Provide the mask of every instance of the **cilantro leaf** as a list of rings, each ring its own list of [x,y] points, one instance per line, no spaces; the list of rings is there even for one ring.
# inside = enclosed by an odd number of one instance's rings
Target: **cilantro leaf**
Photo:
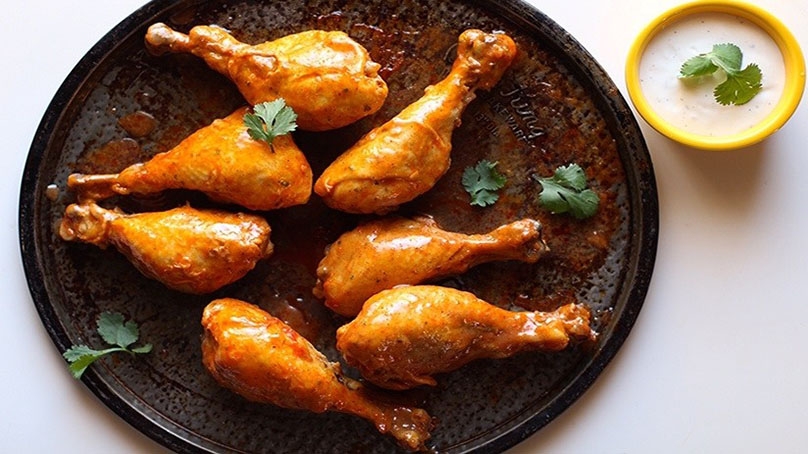
[[[742,52],[738,46],[728,43],[714,45],[712,50],[709,54],[713,63],[724,70],[724,71],[731,72],[740,70],[742,63]]]
[[[711,74],[720,68],[727,72],[734,72],[739,71],[742,63],[742,52],[735,44],[715,44],[711,52],[703,53],[689,59],[681,66],[680,73],[680,77],[691,77],[702,76]]]
[[[97,322],[97,330],[104,341],[111,345],[116,345],[125,348],[137,341],[139,334],[138,326],[135,322],[131,321],[124,323],[124,317],[121,313],[103,312],[100,316]]]
[[[139,330],[137,325],[134,321],[125,322],[122,313],[103,312],[97,321],[97,331],[105,342],[115,346],[102,350],[97,350],[82,344],[76,345],[71,347],[63,353],[63,357],[69,362],[69,369],[75,378],[79,379],[90,365],[100,358],[108,354],[116,352],[127,352],[131,354],[142,353],[149,353],[152,349],[152,344],[147,344],[132,349],[128,347],[139,339]]]
[[[762,86],[761,82],[762,76],[761,69],[755,64],[750,64],[743,70],[738,72],[732,77],[728,77],[727,80],[715,87],[714,94],[716,101],[723,105],[733,104],[742,105],[748,102],[761,90]]]
[[[726,80],[714,88],[714,96],[717,102],[723,105],[735,104],[740,105],[747,103],[762,89],[762,72],[756,64],[751,64],[741,70],[743,56],[739,47],[733,44],[715,44],[710,52],[701,54],[686,61],[680,69],[680,78],[698,77],[712,74],[719,69],[723,70],[726,75]]]
[[[538,180],[543,188],[543,189],[539,196],[543,206],[551,212],[555,214],[565,213],[569,211],[569,204],[564,195],[569,192],[569,189],[558,183],[552,178],[542,178]]]
[[[244,116],[244,122],[248,129],[248,133],[253,139],[266,142],[271,148],[275,138],[289,133],[294,131],[297,127],[296,123],[297,115],[291,107],[287,106],[283,97],[272,101],[258,104],[253,107],[253,113],[249,113]]]
[[[551,178],[534,177],[542,186],[542,191],[539,195],[539,201],[544,207],[554,214],[569,213],[577,219],[583,219],[593,216],[598,209],[599,199],[597,193],[587,188],[586,176],[582,168],[576,164],[558,167]]]
[[[590,189],[585,189],[577,194],[576,197],[567,197],[567,201],[569,205],[569,212],[577,219],[584,219],[593,215],[597,210],[599,203],[599,198],[597,194]]]
[[[482,190],[471,195],[470,205],[483,207],[487,206],[492,205],[499,199],[499,195],[495,192],[490,191],[486,190]]]
[[[251,137],[256,140],[268,140],[269,137],[265,129],[264,130],[265,125],[262,119],[256,115],[247,113],[244,117],[244,122],[248,129],[248,132]]]
[[[96,352],[92,354],[87,354],[79,356],[74,359],[70,360],[69,369],[74,378],[80,379],[83,374],[90,365],[96,360],[100,357]]]
[[[553,178],[557,183],[563,186],[566,186],[577,191],[581,191],[585,189],[587,184],[586,176],[582,168],[576,164],[570,164],[572,165],[558,167],[555,172]]]
[[[470,204],[474,206],[479,206],[483,207],[494,204],[498,200],[499,196],[496,192],[506,184],[507,178],[496,170],[497,163],[486,160],[481,160],[473,167],[467,167],[462,176],[462,185],[471,198]]]
[[[62,355],[69,361],[69,368],[73,376],[78,379],[82,376],[85,370],[93,363],[100,358],[110,353],[120,351],[127,351],[126,349],[119,347],[115,347],[103,350],[95,350],[85,346],[81,346],[77,347],[72,347]]]
[[[85,345],[81,344],[71,347],[63,353],[63,357],[69,361],[73,362],[77,360],[83,356],[93,355],[97,353],[97,351]]]
[[[130,349],[128,350],[132,353],[142,354],[151,352],[153,348],[152,344],[144,344],[143,346]]]
[[[686,61],[680,68],[680,77],[696,77],[709,75],[715,72],[719,68],[705,54],[701,54]]]

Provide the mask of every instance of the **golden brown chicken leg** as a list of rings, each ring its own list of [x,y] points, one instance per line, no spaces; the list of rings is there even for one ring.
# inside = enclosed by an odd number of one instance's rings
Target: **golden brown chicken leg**
[[[150,194],[169,189],[189,189],[204,192],[214,200],[237,204],[252,210],[269,210],[307,203],[311,193],[312,171],[305,157],[289,135],[276,137],[271,148],[266,142],[253,139],[247,131],[243,118],[248,111],[245,106],[225,118],[216,120],[188,137],[170,151],[158,154],[145,163],[134,164],[117,174],[107,175],[93,175],[73,174],[68,177],[68,187],[77,191],[83,199],[97,200],[117,194]]]
[[[167,211],[127,215],[100,207],[92,202],[80,205],[74,204],[67,207],[59,232],[63,240],[87,242],[103,248],[112,245],[127,257],[143,274],[179,291],[196,294],[209,293],[237,280],[253,269],[258,261],[271,255],[273,248],[270,238],[270,227],[264,219],[255,215],[231,213],[213,210],[197,210],[186,206]]]
[[[254,402],[274,404],[281,407],[315,412],[336,411],[357,415],[374,423],[380,432],[392,435],[403,446],[412,450],[423,449],[432,425],[431,417],[423,410],[387,402],[356,381],[342,374],[339,364],[331,362],[302,336],[280,320],[251,304],[236,299],[220,299],[212,302],[205,308],[202,319],[204,334],[202,346],[204,365],[221,385]]]
[[[339,314],[352,317],[359,313],[365,300],[382,290],[403,284],[415,284],[452,275],[460,274],[481,263],[500,260],[518,260],[534,264],[547,249],[541,237],[541,223],[531,219],[525,219],[506,224],[486,234],[469,235],[442,230],[431,218],[423,217],[408,219],[395,217],[368,222],[343,235],[329,247],[317,270],[318,279],[314,292],[316,296],[325,299],[325,304]]]
[[[504,358],[522,351],[535,350],[554,351],[564,349],[572,338],[590,339],[593,335],[589,325],[589,311],[582,306],[571,304],[562,307],[553,312],[512,312],[497,307],[477,298],[471,293],[443,287],[424,286],[405,286],[383,291],[368,300],[357,318],[337,330],[337,347],[349,364],[357,368],[367,380],[384,388],[400,390],[422,385],[435,385],[434,374],[454,370],[471,361],[482,358]]]
[[[383,104],[388,92],[387,85],[377,73],[381,66],[371,60],[367,50],[343,32],[312,30],[286,36],[276,40],[252,46],[238,41],[225,30],[214,26],[196,26],[186,35],[173,30],[163,23],[151,25],[147,32],[146,41],[156,53],[167,52],[187,52],[203,58],[210,67],[230,78],[236,85],[247,101],[253,105],[283,97],[298,115],[297,123],[301,129],[319,131],[345,126],[377,111]]]
[[[478,30],[466,30],[459,37],[456,59],[448,76],[436,84],[427,88],[424,96],[386,123],[368,133],[327,168],[315,183],[314,190],[330,207],[351,213],[385,213],[429,190],[449,168],[452,132],[459,125],[461,115],[465,108],[474,98],[476,88],[489,89],[497,83],[516,55],[516,46],[512,39],[503,34],[488,34]]]

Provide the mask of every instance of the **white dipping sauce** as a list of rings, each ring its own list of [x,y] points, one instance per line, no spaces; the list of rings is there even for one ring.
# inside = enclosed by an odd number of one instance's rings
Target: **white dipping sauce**
[[[719,13],[703,13],[689,16],[668,25],[654,36],[642,55],[639,74],[642,90],[652,109],[666,121],[679,129],[702,136],[726,136],[743,132],[758,123],[772,111],[781,96],[785,82],[784,64],[782,55],[778,47],[769,35],[755,24],[734,15]],[[750,63],[756,63],[762,71],[762,90],[745,105],[721,105],[715,101],[713,93],[714,87],[725,80],[725,73],[721,70],[708,77],[679,79],[681,65],[690,58],[711,51],[714,44],[735,43],[741,50],[743,55],[742,70]]]

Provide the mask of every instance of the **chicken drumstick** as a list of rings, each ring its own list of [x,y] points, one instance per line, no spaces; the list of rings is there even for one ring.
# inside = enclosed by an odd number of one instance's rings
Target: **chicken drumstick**
[[[112,245],[122,253],[145,275],[161,282],[169,287],[186,293],[201,294],[212,292],[239,279],[255,267],[257,261],[272,255],[273,245],[270,240],[270,227],[263,217],[212,210],[197,210],[186,206],[163,212],[142,213],[129,215],[103,208],[89,201],[83,205],[72,204],[67,208],[58,233],[64,240],[90,243],[103,248]]]
[[[348,125],[379,110],[385,101],[388,91],[387,85],[377,73],[381,66],[371,60],[367,50],[343,32],[312,30],[285,36],[275,40],[252,46],[238,41],[225,30],[214,26],[196,26],[186,35],[173,30],[164,24],[158,23],[149,27],[145,39],[155,53],[172,52],[187,52],[202,58],[210,67],[231,79],[248,102],[253,105],[283,97],[298,115],[297,123],[301,129],[316,131],[333,129]]]
[[[435,385],[434,374],[454,370],[471,361],[482,358],[505,358],[522,351],[537,350],[557,351],[565,348],[572,338],[589,339],[593,336],[589,324],[590,312],[582,306],[574,304],[563,306],[553,312],[512,312],[497,307],[477,298],[471,293],[444,287],[422,285],[418,286],[403,286],[381,292],[367,301],[359,315],[351,322],[337,330],[337,348],[344,356],[348,364],[357,368],[367,380],[381,387],[398,390],[408,389],[420,385]]]
[[[501,33],[488,34],[478,30],[468,30],[459,35],[457,57],[448,76],[438,83],[427,88],[424,96],[406,108],[393,119],[369,132],[328,167],[315,183],[314,190],[330,207],[352,213],[386,213],[428,191],[449,168],[452,132],[459,125],[461,115],[465,108],[474,98],[475,89],[489,89],[497,83],[516,55],[516,45],[510,37]]]
[[[339,364],[331,362],[309,342],[285,323],[254,305],[238,300],[226,298],[213,301],[204,310],[202,320],[204,331],[202,347],[204,365],[221,385],[254,402],[274,404],[281,407],[316,412],[335,411],[353,414],[371,421],[381,433],[387,433],[395,437],[402,446],[412,450],[423,449],[432,425],[432,419],[424,410],[390,403],[374,394],[360,383],[342,374]]]
[[[317,269],[318,280],[313,294],[325,300],[326,306],[342,315],[352,317],[359,313],[365,300],[382,290],[403,284],[414,284],[462,273],[481,263],[500,260],[518,260],[533,264],[548,250],[541,236],[541,223],[531,219],[525,219],[506,224],[486,234],[469,235],[442,230],[433,219],[426,217],[410,219],[394,217],[368,222],[344,234],[329,246]]]
[[[97,200],[117,194],[150,194],[169,189],[187,189],[200,191],[217,201],[237,204],[252,210],[270,210],[307,203],[311,193],[312,171],[305,157],[290,135],[276,137],[271,148],[266,142],[253,139],[249,134],[243,119],[248,110],[245,106],[224,118],[216,120],[195,132],[169,151],[157,154],[147,162],[135,164],[117,174],[105,175],[72,174],[68,178],[68,187],[77,191],[83,199]]]

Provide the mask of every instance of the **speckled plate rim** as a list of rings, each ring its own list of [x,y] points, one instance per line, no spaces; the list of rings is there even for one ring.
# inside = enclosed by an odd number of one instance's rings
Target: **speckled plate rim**
[[[656,257],[659,228],[657,188],[650,156],[640,128],[627,103],[605,71],[583,47],[561,27],[537,9],[518,0],[479,0],[472,2],[535,34],[557,37],[559,42],[542,43],[557,49],[556,54],[588,90],[599,109],[608,113],[605,117],[614,136],[625,170],[632,213],[629,244],[632,249],[626,269],[625,284],[621,290],[614,311],[615,316],[606,331],[602,332],[600,346],[580,369],[580,373],[571,380],[543,407],[508,429],[460,447],[455,452],[497,453],[512,447],[530,436],[549,423],[569,407],[592,385],[626,340],[641,310],[650,284]],[[31,145],[22,177],[19,205],[19,235],[21,255],[27,282],[33,301],[47,332],[61,353],[72,345],[62,320],[58,317],[46,287],[41,262],[42,252],[33,227],[38,219],[37,202],[45,194],[39,176],[45,153],[50,145],[55,128],[80,87],[98,65],[132,34],[140,31],[144,23],[168,10],[192,1],[153,0],[134,12],[110,31],[80,60],[61,85],[44,114]],[[156,419],[145,410],[141,401],[131,400],[115,392],[90,368],[82,377],[82,381],[101,401],[129,424],[165,447],[177,452],[209,452],[216,449],[217,445],[185,431],[171,421]]]

